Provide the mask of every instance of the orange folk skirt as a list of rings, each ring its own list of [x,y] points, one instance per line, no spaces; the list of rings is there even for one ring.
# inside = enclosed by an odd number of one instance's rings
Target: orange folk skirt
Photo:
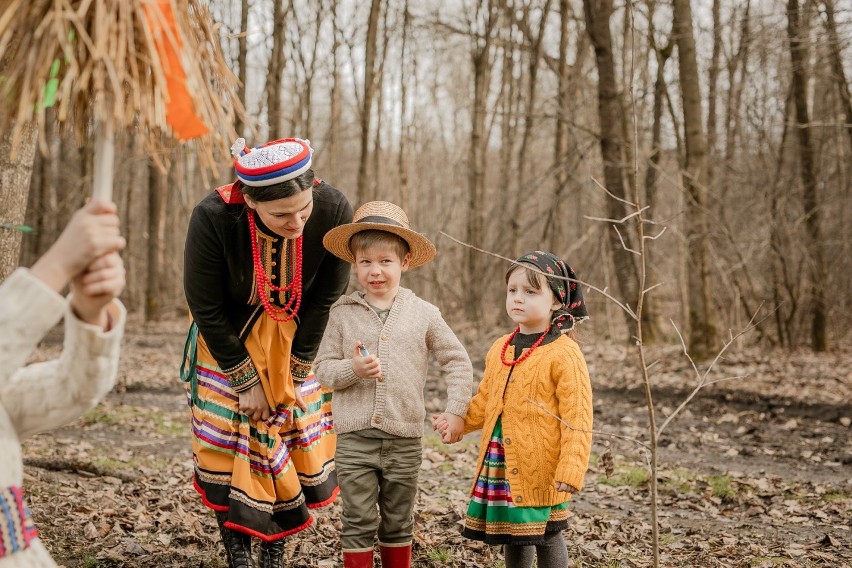
[[[318,384],[312,373],[303,385],[301,393],[308,409],[304,412],[294,406],[295,390],[290,371],[290,349],[297,325],[293,321],[278,323],[264,312],[255,324],[245,344],[259,375],[273,414],[265,421],[254,422],[238,411],[238,398],[196,329],[190,329],[185,355],[190,371],[185,378],[192,423],[192,444],[194,459],[194,485],[206,506],[229,515],[224,526],[269,541],[274,541],[308,528],[313,520],[308,509],[331,505],[338,492],[334,463],[336,442],[331,409],[331,392]],[[295,408],[295,427],[288,428],[286,423]]]

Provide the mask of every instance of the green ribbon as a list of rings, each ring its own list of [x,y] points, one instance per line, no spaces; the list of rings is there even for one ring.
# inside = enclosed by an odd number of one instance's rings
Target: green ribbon
[[[189,382],[191,386],[191,396],[192,404],[196,405],[198,401],[197,390],[198,386],[197,379],[197,353],[198,327],[193,320],[188,332],[185,344],[182,362],[180,369],[180,380],[185,383]]]

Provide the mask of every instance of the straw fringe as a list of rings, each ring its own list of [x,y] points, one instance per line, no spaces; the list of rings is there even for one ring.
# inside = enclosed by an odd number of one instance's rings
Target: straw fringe
[[[82,145],[89,139],[94,120],[114,119],[116,127],[132,129],[143,136],[150,153],[162,155],[164,138],[172,138],[173,134],[166,121],[166,62],[160,58],[154,37],[146,22],[146,11],[166,30],[164,15],[156,0],[0,0],[0,51],[0,128],[12,133],[13,148],[17,146],[23,125],[34,120],[38,122],[43,143],[45,119],[44,95],[55,60],[59,62],[55,115],[61,125],[75,133]],[[235,112],[245,119],[245,112],[236,94],[238,82],[224,60],[217,30],[204,0],[170,0],[183,47],[181,61],[197,115],[210,127],[210,133],[196,140],[197,151],[203,166],[215,171],[228,160],[230,142],[237,136],[233,128]],[[179,39],[167,31],[164,39],[176,47]]]

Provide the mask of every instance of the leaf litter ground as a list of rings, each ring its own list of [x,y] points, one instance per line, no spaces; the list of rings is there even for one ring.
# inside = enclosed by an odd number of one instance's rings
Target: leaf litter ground
[[[715,567],[852,566],[852,440],[850,436],[852,348],[828,354],[770,351],[749,347],[730,352],[714,377],[744,377],[708,387],[672,422],[662,437],[659,475],[662,566]],[[130,325],[124,342],[119,385],[94,411],[67,427],[25,441],[25,488],[40,534],[60,565],[70,568],[121,567],[226,567],[213,516],[201,503],[191,484],[191,464],[185,398],[177,377],[185,323],[176,321],[150,325]],[[642,567],[651,565],[649,495],[647,457],[637,444],[596,434],[586,487],[571,503],[573,514],[566,537],[573,566]],[[501,549],[463,540],[459,534],[475,464],[478,433],[447,447],[433,433],[424,436],[424,455],[417,506],[414,565],[420,567],[503,568]],[[633,352],[621,345],[601,344],[584,347],[592,377],[595,401],[595,430],[633,439],[647,439],[647,411]],[[340,505],[318,512],[313,527],[287,541],[288,567],[340,566]],[[658,360],[653,377],[658,422],[679,405],[694,383],[691,367],[675,347],[651,348],[649,360]],[[444,385],[436,370],[426,390],[428,410],[440,410]],[[464,337],[478,369],[493,337]],[[37,360],[57,355],[61,338],[51,334],[35,356]]]

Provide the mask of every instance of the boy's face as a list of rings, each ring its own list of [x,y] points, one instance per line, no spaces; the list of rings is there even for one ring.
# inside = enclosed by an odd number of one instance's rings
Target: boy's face
[[[392,301],[395,297],[398,291],[401,275],[409,266],[410,253],[401,259],[393,247],[386,245],[375,245],[354,252],[357,279],[365,293],[366,299],[370,304]]]

